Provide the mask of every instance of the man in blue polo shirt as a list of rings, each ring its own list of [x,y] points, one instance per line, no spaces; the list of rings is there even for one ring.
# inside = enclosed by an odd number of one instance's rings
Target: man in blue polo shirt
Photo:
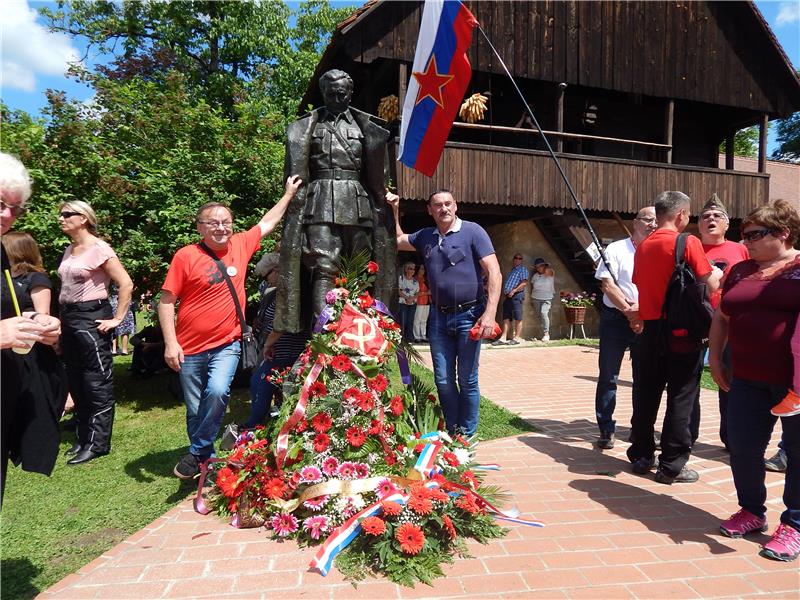
[[[428,330],[435,380],[448,431],[474,435],[477,429],[479,403],[478,368],[481,340],[494,337],[498,328],[495,318],[501,289],[501,273],[492,243],[486,231],[476,223],[462,220],[456,216],[457,203],[449,190],[438,190],[428,198],[427,210],[436,225],[407,235],[402,230],[399,218],[399,196],[387,192],[386,200],[393,210],[396,227],[398,250],[421,252],[424,261],[430,289],[432,307],[429,319]],[[471,339],[469,330],[478,325],[479,339]],[[484,291],[483,280],[484,271],[488,277],[488,298]]]

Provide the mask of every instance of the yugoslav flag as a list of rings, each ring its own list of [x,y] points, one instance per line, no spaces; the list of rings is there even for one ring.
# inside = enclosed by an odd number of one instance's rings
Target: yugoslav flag
[[[398,161],[431,177],[439,162],[443,148],[471,77],[471,68],[465,53],[471,44],[473,28],[478,25],[477,20],[461,2],[456,0],[426,0],[423,13],[412,73],[407,90],[403,108]]]

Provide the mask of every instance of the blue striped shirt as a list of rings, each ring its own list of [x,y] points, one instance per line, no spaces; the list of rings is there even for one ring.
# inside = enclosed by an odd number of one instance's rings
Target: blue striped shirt
[[[520,265],[512,269],[505,282],[503,289],[503,293],[508,293],[519,285],[523,281],[529,279],[527,266]]]

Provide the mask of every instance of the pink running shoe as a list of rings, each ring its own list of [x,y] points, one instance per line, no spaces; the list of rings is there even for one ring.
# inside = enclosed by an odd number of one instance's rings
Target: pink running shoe
[[[740,538],[749,533],[754,531],[765,532],[768,528],[767,522],[765,518],[760,518],[745,510],[742,509],[720,524],[720,532],[727,537],[736,538]]]
[[[781,523],[776,530],[770,541],[763,545],[760,554],[765,557],[786,562],[794,560],[800,555],[800,531],[786,524]]]
[[[778,417],[788,417],[800,414],[800,396],[794,391],[790,389],[784,399],[777,405],[771,409],[771,414]]]

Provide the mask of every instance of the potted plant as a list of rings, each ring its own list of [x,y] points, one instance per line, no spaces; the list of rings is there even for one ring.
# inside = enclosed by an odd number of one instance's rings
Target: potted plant
[[[585,323],[585,318],[586,308],[593,305],[596,300],[596,294],[583,291],[582,292],[574,293],[567,291],[560,291],[560,300],[564,308],[566,317],[568,324],[576,324],[581,325]]]

